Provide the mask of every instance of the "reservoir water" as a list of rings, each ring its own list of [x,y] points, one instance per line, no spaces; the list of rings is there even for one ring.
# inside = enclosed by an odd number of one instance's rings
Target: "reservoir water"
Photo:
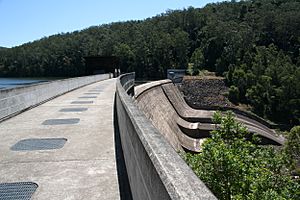
[[[0,78],[0,90],[3,89],[5,89],[17,87],[21,86],[28,85],[41,82],[46,82],[53,79],[41,78]]]

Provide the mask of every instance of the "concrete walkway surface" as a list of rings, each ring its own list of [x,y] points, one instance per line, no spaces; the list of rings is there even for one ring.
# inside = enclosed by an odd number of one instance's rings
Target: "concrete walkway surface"
[[[63,95],[5,121],[0,124],[0,183],[25,182],[29,181],[38,184],[38,187],[31,199],[45,200],[80,199],[86,199],[90,200],[97,199],[120,199],[116,158],[113,118],[113,109],[115,89],[115,79],[110,79],[86,86]],[[62,139],[63,146],[55,149],[56,144],[50,142],[50,140],[55,138]],[[50,148],[51,149],[37,150],[31,150],[37,148]],[[37,143],[29,143],[36,139]],[[21,143],[21,147],[15,144]]]

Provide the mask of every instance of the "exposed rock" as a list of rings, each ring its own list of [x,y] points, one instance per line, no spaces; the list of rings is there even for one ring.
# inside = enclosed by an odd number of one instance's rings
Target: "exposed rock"
[[[218,107],[235,107],[228,99],[225,94],[228,92],[228,88],[225,84],[224,78],[211,76],[206,76],[204,77],[185,77],[180,85],[178,83],[178,87],[184,96],[185,99],[190,106],[197,109],[197,108]]]

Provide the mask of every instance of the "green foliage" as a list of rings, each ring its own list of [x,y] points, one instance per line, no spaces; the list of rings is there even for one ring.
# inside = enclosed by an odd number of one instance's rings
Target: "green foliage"
[[[245,96],[245,92],[247,84],[247,79],[246,74],[243,69],[235,69],[232,76],[232,83],[233,85],[238,87],[240,95],[239,93],[240,98],[241,97]]]
[[[227,79],[229,83],[239,88],[242,102],[251,104],[255,113],[259,114],[259,115],[277,122],[290,124],[292,125],[299,124],[300,113],[299,106],[297,108],[296,104],[300,102],[300,95],[299,84],[300,76],[299,72],[300,68],[294,64],[288,56],[284,55],[283,51],[278,49],[273,45],[266,47],[255,47],[253,52],[247,52],[247,62],[230,68],[227,74]]]
[[[285,151],[287,155],[289,155],[292,161],[294,161],[296,162],[292,164],[297,164],[292,166],[292,169],[294,169],[298,170],[299,175],[300,173],[300,126],[294,126],[288,134],[287,139],[285,146]]]
[[[229,100],[233,102],[234,103],[238,103],[239,101],[240,92],[238,87],[232,85],[229,89],[229,93],[228,96]]]
[[[190,61],[192,64],[192,75],[197,75],[203,68],[205,63],[203,62],[205,61],[204,58],[202,51],[200,48],[197,48],[193,53],[191,57]]]
[[[186,153],[185,159],[189,165],[199,177],[212,191],[219,199],[300,199],[300,185],[291,179],[288,169],[288,161],[287,157],[283,152],[277,151],[270,147],[262,147],[257,145],[246,139],[249,133],[245,127],[235,121],[232,113],[228,113],[224,118],[219,114],[215,114],[215,122],[220,124],[218,129],[210,133],[212,137],[207,139],[204,143],[200,154],[194,154]]]
[[[187,71],[188,75],[193,75],[194,73],[194,64],[192,63],[188,63]]]
[[[191,7],[187,9],[170,11],[152,18],[140,21],[131,21],[114,23],[91,27],[81,31],[76,31],[72,33],[58,34],[16,47],[0,50],[0,76],[76,76],[83,75],[85,71],[85,66],[83,57],[93,55],[116,55],[120,57],[120,66],[122,72],[135,71],[137,78],[152,79],[165,79],[167,68],[187,68],[189,63],[189,74],[198,74],[200,70],[214,71],[218,75],[226,75],[228,84],[237,87],[239,91],[239,101],[245,104],[250,104],[256,113],[278,123],[300,125],[300,51],[300,0],[248,0],[246,1],[229,1],[208,5],[200,9]]]
[[[126,71],[128,69],[129,71],[135,58],[135,55],[131,49],[129,45],[121,43],[121,44],[116,45],[114,48],[114,55],[118,57],[119,57],[120,61],[120,65],[122,66],[121,71]]]

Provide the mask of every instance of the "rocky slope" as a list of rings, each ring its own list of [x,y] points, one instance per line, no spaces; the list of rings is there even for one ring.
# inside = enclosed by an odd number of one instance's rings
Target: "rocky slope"
[[[185,99],[190,106],[194,108],[198,108],[221,107],[235,107],[228,99],[225,94],[228,93],[228,88],[225,84],[225,80],[220,77],[209,76],[201,77],[193,77],[185,76],[181,84],[178,84],[178,87],[184,96]]]

